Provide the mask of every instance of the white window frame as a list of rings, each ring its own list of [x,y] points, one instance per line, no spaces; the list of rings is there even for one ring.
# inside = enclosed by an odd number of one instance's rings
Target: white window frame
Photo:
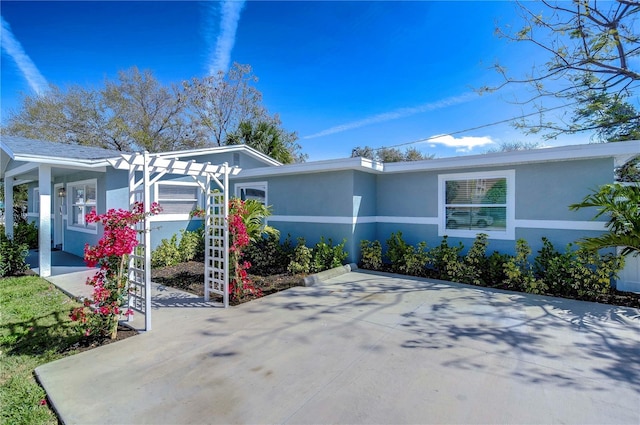
[[[85,180],[72,182],[67,183],[66,190],[66,197],[65,204],[68,205],[68,212],[70,216],[67,220],[67,230],[93,234],[97,234],[97,224],[87,224],[85,218],[88,212],[88,206],[97,209],[98,188],[97,179],[89,179]],[[84,202],[78,204],[73,198],[74,188],[80,186],[84,186],[85,194]],[[74,207],[78,207],[83,206],[83,217],[84,225],[74,224],[73,221]],[[90,203],[86,202],[86,186],[94,186],[95,188],[96,198],[94,203]]]
[[[265,196],[264,205],[267,206],[269,205],[268,200],[268,182],[264,181],[257,182],[235,183],[234,188],[235,197],[241,198],[241,189],[255,189],[264,190]]]
[[[27,217],[39,217],[40,213],[40,204],[39,187],[34,187],[33,190],[33,197],[30,210],[28,211],[27,212]]]
[[[476,172],[466,173],[444,174],[438,175],[438,235],[441,237],[445,235],[453,237],[475,238],[479,233],[483,233],[487,234],[489,239],[515,240],[515,170],[502,170],[498,171]],[[465,229],[446,229],[446,182],[456,180],[492,179],[490,178],[505,178],[507,187],[506,202],[506,226],[505,230]]]
[[[163,181],[158,181],[154,186],[154,200],[160,204],[162,208],[163,199],[159,195],[159,190],[160,186],[187,186],[197,188],[196,197],[196,208],[203,208],[202,195],[202,190],[200,186],[197,182],[174,181],[168,180]],[[151,217],[151,221],[181,221],[190,219],[190,211],[185,213],[173,213],[175,214],[161,213]],[[192,199],[182,199],[186,201]],[[181,200],[179,199],[171,199],[174,200]]]

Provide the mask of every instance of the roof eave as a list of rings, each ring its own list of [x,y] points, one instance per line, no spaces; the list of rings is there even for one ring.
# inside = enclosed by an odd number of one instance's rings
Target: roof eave
[[[95,159],[70,159],[66,158],[34,155],[27,155],[21,154],[19,155],[15,155],[14,160],[16,161],[46,164],[61,166],[72,166],[77,167],[79,166],[89,168],[105,167],[109,165],[108,160],[111,159],[115,159],[118,157]]]
[[[591,159],[635,155],[640,154],[640,141],[621,142],[581,145],[575,145],[519,151],[477,155],[462,157],[454,157],[411,162],[386,163],[384,167],[384,173],[393,173],[458,168],[504,166],[528,163]]]
[[[188,150],[169,152],[163,152],[152,154],[150,156],[156,156],[173,158],[177,159],[186,156],[200,156],[210,154],[231,152],[238,151],[243,151],[268,165],[275,166],[280,166],[284,165],[280,162],[257,150],[246,145],[228,145],[226,146],[221,146]]]
[[[270,168],[259,168],[242,170],[237,177],[239,178],[262,177],[287,175],[296,174],[304,174],[320,172],[332,172],[350,170],[362,171],[377,174],[383,172],[383,166],[381,163],[364,158],[346,158],[344,159],[319,161],[303,163],[287,164],[278,167]]]

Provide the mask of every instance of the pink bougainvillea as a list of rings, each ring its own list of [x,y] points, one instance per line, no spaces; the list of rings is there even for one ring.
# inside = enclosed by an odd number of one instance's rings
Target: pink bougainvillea
[[[83,306],[73,310],[70,316],[72,320],[80,323],[85,329],[85,335],[97,333],[113,338],[117,337],[117,327],[120,314],[127,316],[134,313],[130,309],[122,310],[128,289],[127,262],[128,257],[138,244],[137,237],[138,232],[134,226],[139,222],[145,219],[144,204],[137,202],[131,211],[110,209],[104,214],[98,214],[94,211],[90,212],[85,219],[89,223],[102,223],[104,231],[102,237],[95,246],[85,245],[85,261],[89,267],[100,267],[93,277],[87,279],[87,284],[94,287],[92,299],[85,299]],[[161,208],[157,203],[153,203],[150,208],[150,215],[154,215],[160,212]]]
[[[259,297],[263,295],[261,289],[256,287],[249,278],[247,271],[251,266],[250,262],[246,261],[242,261],[244,250],[249,244],[250,240],[244,220],[244,218],[247,214],[244,201],[238,198],[234,198],[229,201],[229,207],[228,224],[230,240],[229,254],[231,278],[229,285],[229,290],[232,300],[238,301],[250,296]]]

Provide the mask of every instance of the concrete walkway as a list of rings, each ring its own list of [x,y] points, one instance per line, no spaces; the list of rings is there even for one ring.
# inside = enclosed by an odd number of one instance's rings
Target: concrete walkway
[[[325,424],[458,423],[493,423],[640,424],[640,310],[485,289],[462,285],[357,271],[329,279],[323,286],[295,288],[226,310],[207,306],[198,298],[157,286],[152,331],[125,340],[41,366],[35,371],[61,418],[66,424],[98,424],[321,423]]]

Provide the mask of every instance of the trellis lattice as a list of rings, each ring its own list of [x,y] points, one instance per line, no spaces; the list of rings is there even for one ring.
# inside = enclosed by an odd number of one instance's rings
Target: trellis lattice
[[[206,195],[205,222],[205,298],[208,302],[211,292],[222,296],[224,307],[228,307],[229,294],[228,251],[228,223],[227,216],[229,176],[239,173],[240,167],[229,167],[226,163],[218,166],[207,163],[198,163],[194,161],[181,161],[158,156],[150,157],[149,152],[142,154],[124,154],[121,158],[108,161],[115,169],[129,170],[129,202],[132,210],[137,202],[143,202],[145,218],[136,225],[138,245],[129,259],[129,293],[128,308],[143,314],[145,318],[145,330],[151,330],[151,260],[150,219],[149,215],[151,202],[150,187],[167,174],[187,175],[192,177],[200,186]],[[210,187],[215,184],[216,191]]]
[[[208,192],[205,213],[205,301],[209,301],[211,292],[222,296],[224,306],[228,307],[229,296],[228,255],[229,241],[228,234],[227,211],[228,205],[227,192]]]

